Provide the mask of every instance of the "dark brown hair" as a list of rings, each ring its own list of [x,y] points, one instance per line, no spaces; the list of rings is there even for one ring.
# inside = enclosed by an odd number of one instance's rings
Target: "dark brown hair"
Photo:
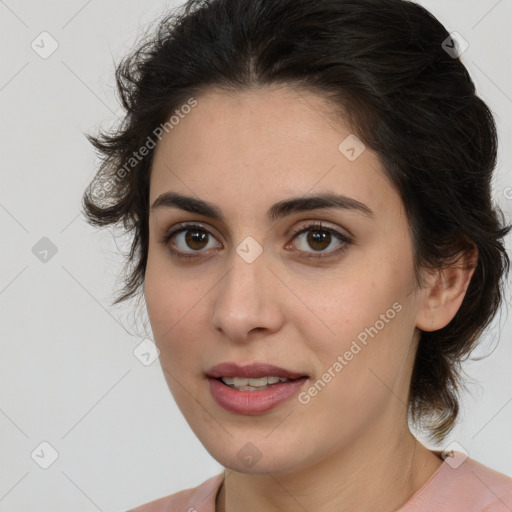
[[[164,17],[154,34],[121,62],[116,69],[117,85],[125,112],[124,122],[117,131],[88,137],[102,157],[100,168],[82,198],[87,221],[99,227],[122,222],[125,231],[133,235],[131,250],[127,255],[125,285],[115,304],[140,293],[144,280],[148,247],[149,182],[153,149],[139,159],[141,147],[152,148],[163,126],[169,128],[169,116],[191,100],[214,88],[234,92],[279,84],[320,94],[337,105],[360,139],[379,155],[387,174],[402,198],[409,220],[414,247],[415,271],[420,286],[422,268],[442,268],[475,243],[478,250],[477,265],[460,309],[448,326],[433,332],[421,332],[410,388],[409,411],[414,424],[424,427],[431,440],[442,441],[453,427],[459,411],[457,392],[463,383],[460,377],[461,364],[498,311],[503,295],[503,275],[509,271],[509,261],[502,240],[511,228],[505,225],[501,211],[491,200],[491,180],[497,154],[497,139],[494,118],[485,103],[475,94],[474,84],[458,56],[446,51],[446,41],[455,46],[444,26],[422,6],[403,0],[189,0],[181,9]]]

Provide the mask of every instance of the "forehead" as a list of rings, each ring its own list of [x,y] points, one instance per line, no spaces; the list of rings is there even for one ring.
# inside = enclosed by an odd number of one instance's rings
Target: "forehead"
[[[321,97],[308,92],[283,86],[253,89],[241,92],[231,92],[214,89],[195,98],[198,104],[189,111],[169,133],[164,134],[163,143],[158,145],[156,159],[164,146],[170,149],[183,161],[186,156],[180,149],[186,149],[186,153],[193,158],[200,156],[206,151],[214,152],[211,157],[227,157],[242,153],[247,157],[251,156],[255,159],[264,158],[269,155],[299,144],[306,150],[312,147],[329,132],[337,140],[341,134],[350,132],[341,120],[335,124],[333,117],[333,106]],[[320,149],[324,149],[330,141],[326,141]]]
[[[151,176],[150,197],[151,205],[162,192],[174,191],[189,195],[195,195],[215,203],[234,204],[240,213],[240,207],[255,211],[287,196],[298,196],[317,192],[321,193],[336,192],[378,207],[383,200],[399,200],[376,154],[366,148],[353,160],[346,157],[347,140],[359,154],[362,146],[354,146],[357,140],[343,120],[334,120],[333,106],[320,96],[286,87],[238,92],[210,91],[196,98],[197,104],[169,132],[164,134],[155,151]]]

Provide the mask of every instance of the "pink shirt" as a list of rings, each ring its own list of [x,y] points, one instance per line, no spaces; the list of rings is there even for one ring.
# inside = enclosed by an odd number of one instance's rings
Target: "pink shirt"
[[[446,458],[443,463],[432,476],[397,512],[512,512],[512,478],[491,469],[483,465],[459,452],[453,451]],[[195,488],[186,489],[171,495],[143,505],[128,512],[215,512],[215,499],[224,478],[224,472],[210,478]]]

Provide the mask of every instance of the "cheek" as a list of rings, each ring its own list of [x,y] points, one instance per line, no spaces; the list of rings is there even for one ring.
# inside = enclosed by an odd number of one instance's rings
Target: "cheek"
[[[364,269],[362,272],[351,271],[349,276],[331,280],[328,288],[324,287],[312,292],[312,287],[309,288],[308,305],[316,317],[312,320],[310,315],[302,315],[300,322],[305,333],[304,340],[316,340],[316,350],[327,355],[341,354],[350,349],[352,341],[358,340],[362,346],[371,340],[387,340],[392,343],[402,337],[398,335],[411,320],[405,313],[409,300],[407,296],[409,288],[405,280],[400,281],[390,272],[388,277],[382,272],[375,278]]]
[[[155,342],[160,351],[160,358],[165,367],[174,372],[178,372],[197,359],[196,354],[200,354],[201,350],[199,341],[204,337],[204,324],[201,319],[206,318],[204,294],[208,290],[182,275],[177,275],[178,270],[174,269],[172,275],[169,271],[169,265],[148,255],[148,261],[145,278],[144,291],[147,310]]]
[[[301,320],[304,340],[308,340],[309,348],[317,357],[316,378],[321,380],[318,391],[330,405],[327,409],[334,410],[342,403],[361,411],[366,407],[370,409],[385,396],[390,396],[390,388],[401,387],[407,379],[407,360],[414,330],[414,308],[413,297],[410,293],[412,282],[405,263],[400,274],[396,266],[382,266],[377,273],[362,269],[360,273],[352,270],[351,274],[333,281],[327,292],[310,295],[310,303],[322,322]],[[331,390],[323,394],[324,384]],[[359,403],[360,398],[365,398],[366,402]]]
[[[165,348],[179,330],[180,322],[186,317],[187,307],[186,301],[182,300],[188,296],[183,293],[182,285],[179,280],[170,274],[168,269],[160,259],[152,255],[151,250],[148,255],[148,260],[145,274],[144,293],[147,310],[155,342],[161,350]]]

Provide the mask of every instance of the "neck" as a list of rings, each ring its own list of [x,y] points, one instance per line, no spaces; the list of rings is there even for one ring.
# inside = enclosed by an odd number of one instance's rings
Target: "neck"
[[[275,474],[268,472],[261,474],[250,474],[226,470],[224,482],[217,496],[216,512],[233,512],[241,510],[252,512],[264,510],[270,512],[290,512],[302,509],[323,512],[335,510],[342,512],[357,510],[361,512],[387,512],[397,510],[425,484],[442,463],[442,459],[416,441],[407,428],[406,432],[396,433],[392,443],[373,433],[364,440],[359,440],[313,465],[293,473]]]

